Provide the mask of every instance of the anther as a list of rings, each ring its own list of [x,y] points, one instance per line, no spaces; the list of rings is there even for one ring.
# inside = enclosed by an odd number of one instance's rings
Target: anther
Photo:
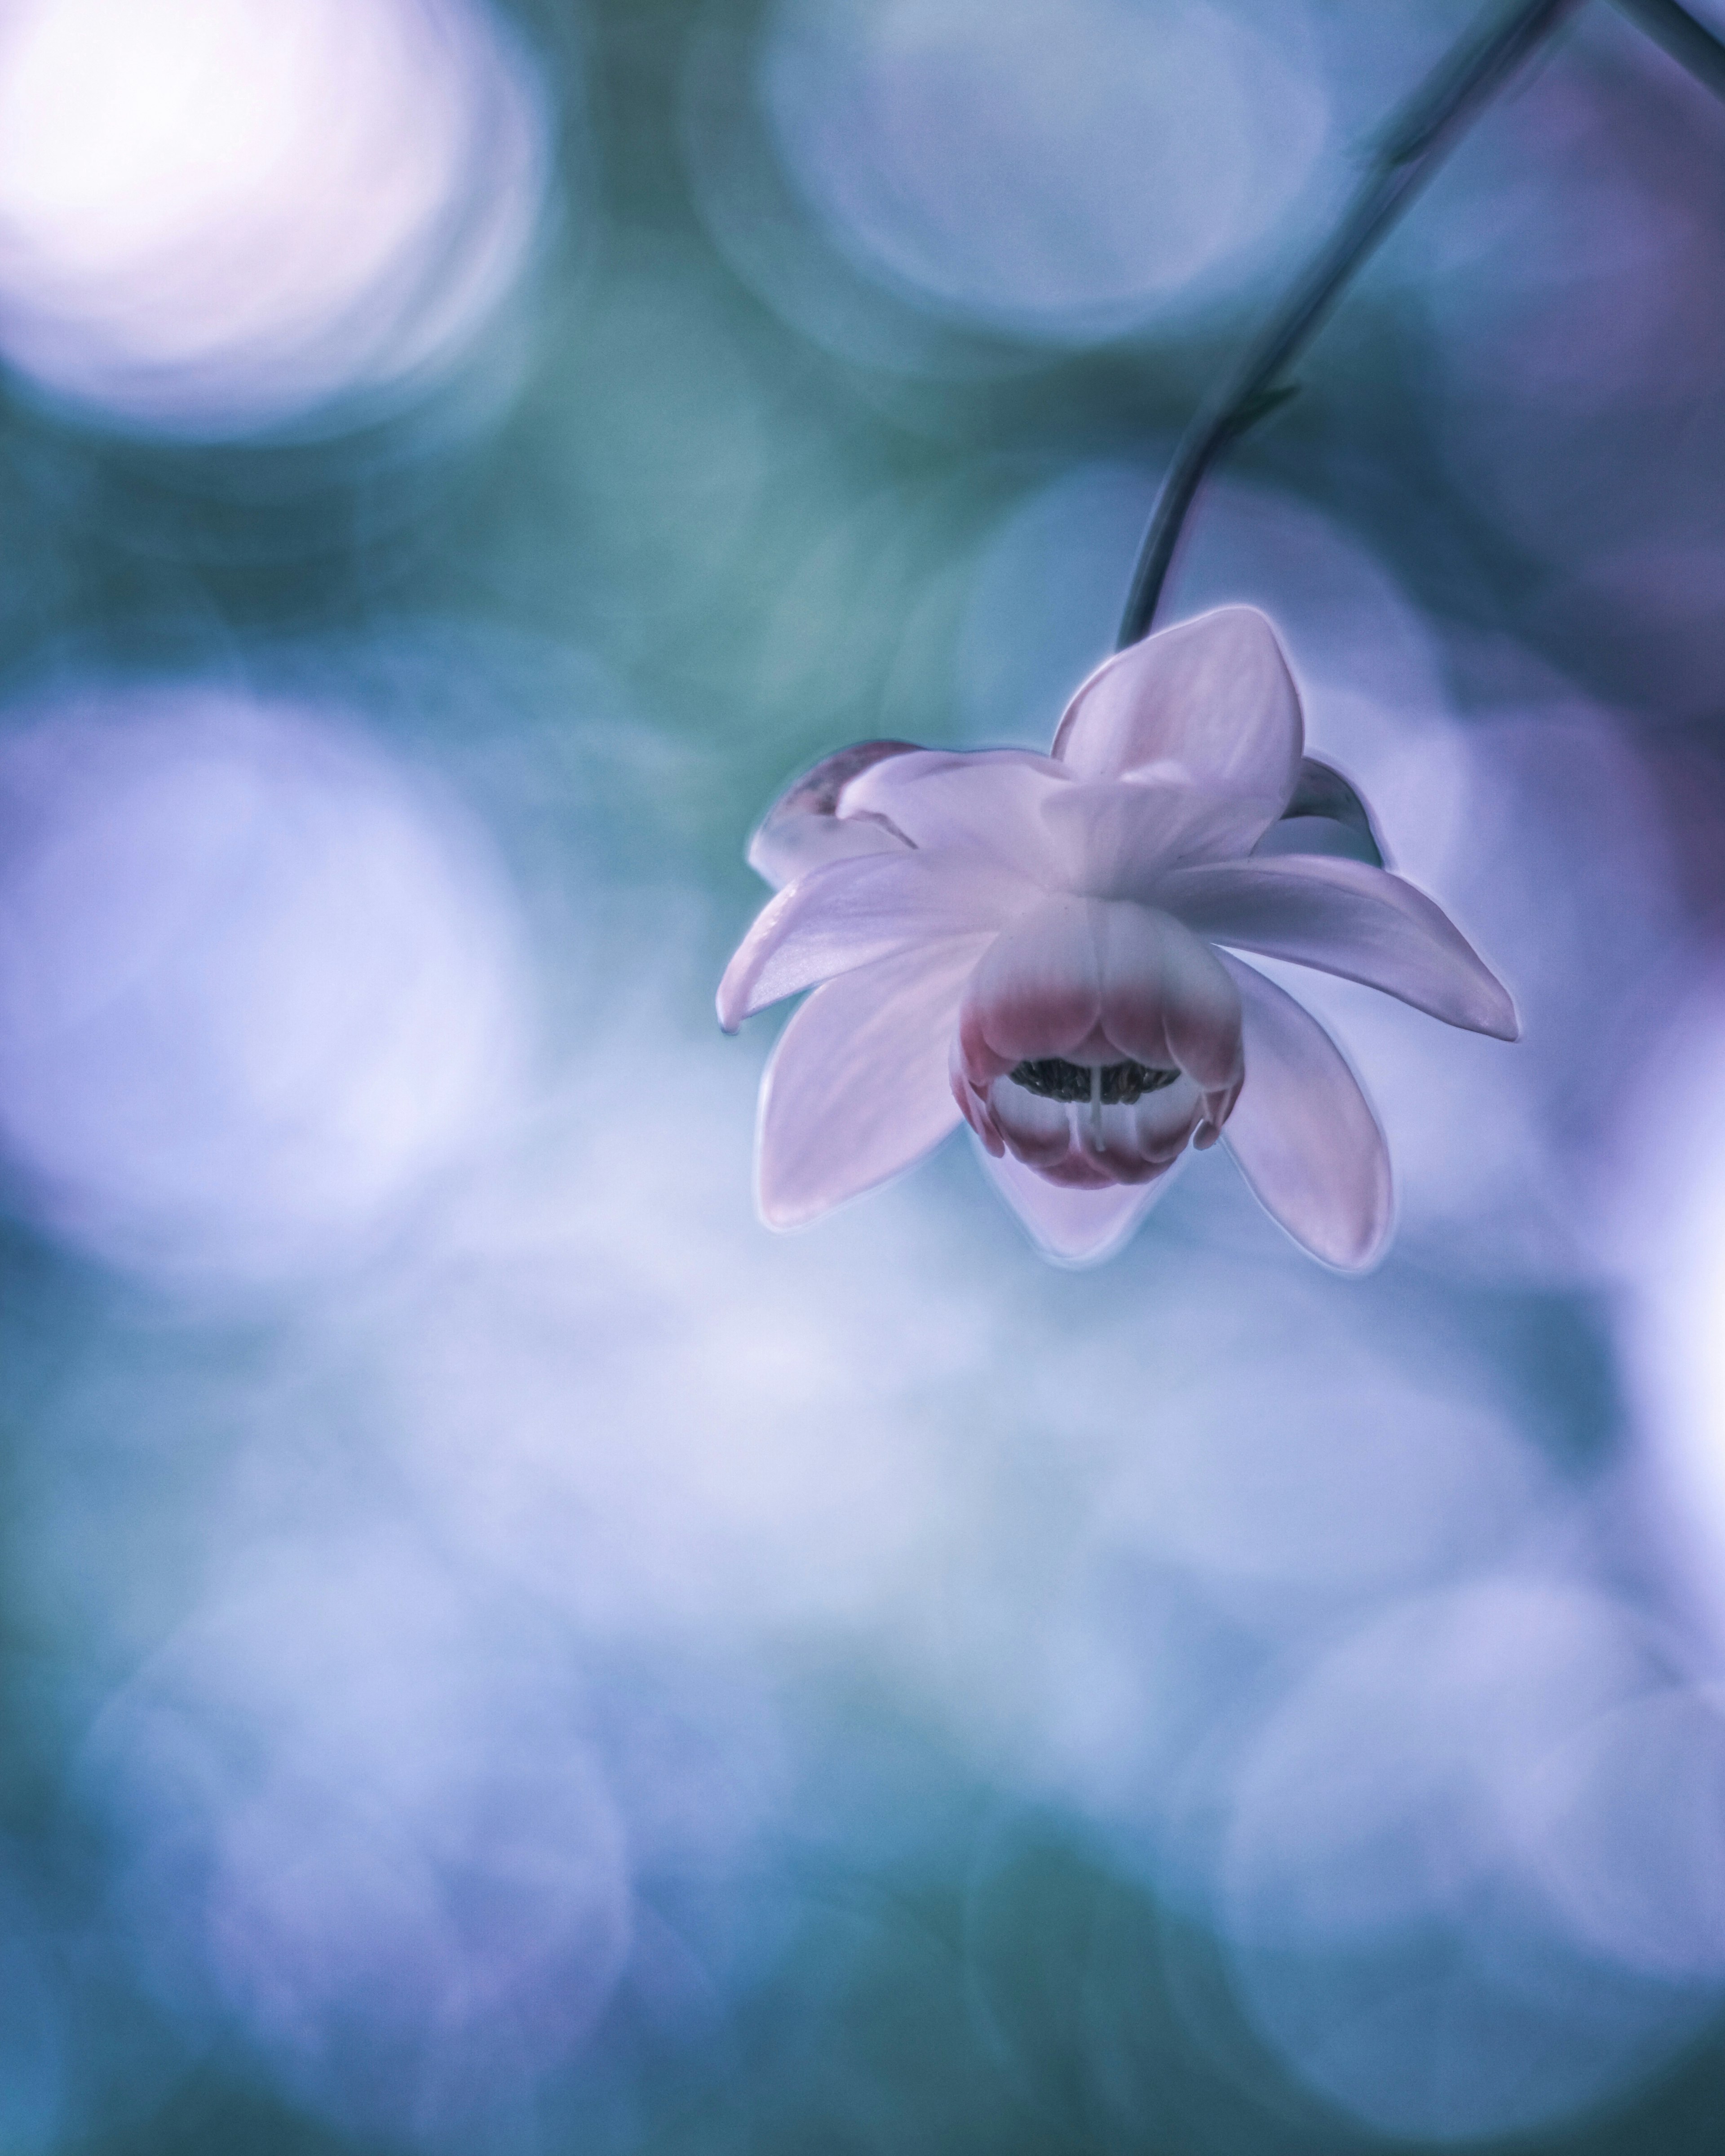
[[[1179,1074],[1176,1070],[1156,1068],[1127,1060],[1104,1066],[1080,1065],[1057,1057],[1023,1060],[1009,1074],[1010,1081],[1040,1097],[1074,1104],[1088,1102],[1093,1098],[1093,1087],[1099,1083],[1101,1103],[1105,1106],[1132,1104],[1145,1094],[1173,1085]]]

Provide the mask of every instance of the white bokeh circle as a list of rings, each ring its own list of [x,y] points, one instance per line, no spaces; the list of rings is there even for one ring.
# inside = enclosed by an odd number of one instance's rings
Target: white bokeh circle
[[[1723,1967],[1695,1942],[1706,1921],[1666,1845],[1672,1810],[1686,1856],[1702,1858],[1711,1908],[1725,1864],[1725,1820],[1697,1833],[1690,1793],[1647,1784],[1643,1741],[1685,1696],[1663,1636],[1632,1606],[1563,1579],[1505,1573],[1390,1606],[1316,1656],[1244,1748],[1222,1863],[1224,1924],[1240,1996],[1260,2034],[1304,2082],[1374,2130],[1414,2139],[1455,2144],[1548,2127],[1619,2097],[1685,2044],[1716,2008]],[[1617,1867],[1609,1883],[1589,1876],[1606,1854]]]
[[[547,131],[537,85],[523,53],[480,0],[9,0],[0,9],[0,356],[52,398],[123,426],[201,439],[279,428],[341,400],[385,401],[410,391],[470,343],[522,272],[541,213],[548,169]]]
[[[214,1592],[103,1707],[83,1755],[87,1791],[115,1850],[114,1912],[150,1992],[193,2036],[234,2019],[274,2077],[316,2113],[398,2146],[465,2149],[583,2046],[618,1985],[630,1950],[634,1912],[628,1840],[604,1763],[567,1687],[536,1659],[537,1642],[498,1632],[495,1617],[409,1539],[348,1527],[252,1550],[245,1585]]]
[[[484,1141],[514,1101],[526,1039],[526,993],[510,906],[483,845],[454,809],[330,718],[198,687],[123,694],[59,711],[0,743],[0,1160],[10,1169],[14,1204],[74,1247],[151,1280],[270,1281],[346,1261],[426,1179]]]
[[[858,264],[911,295],[981,326],[1080,341],[1216,295],[1277,233],[1317,164],[1329,130],[1327,95],[1302,55],[1302,10],[1283,9],[1276,42],[1197,0],[1163,6],[1102,0],[784,0],[771,21],[758,77],[767,116],[788,175],[809,206]]]

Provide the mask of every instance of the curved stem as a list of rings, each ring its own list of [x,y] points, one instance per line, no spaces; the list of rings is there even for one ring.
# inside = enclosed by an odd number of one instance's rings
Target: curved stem
[[[1117,645],[1122,649],[1148,634],[1189,511],[1213,464],[1227,447],[1295,392],[1276,380],[1317,329],[1346,285],[1479,111],[1581,0],[1520,0],[1484,32],[1476,30],[1440,65],[1389,126],[1336,231],[1308,264],[1215,400],[1198,414],[1179,445],[1141,548]]]
[[[1725,96],[1725,44],[1689,14],[1676,0],[1618,0],[1620,9],[1684,67],[1717,95]]]

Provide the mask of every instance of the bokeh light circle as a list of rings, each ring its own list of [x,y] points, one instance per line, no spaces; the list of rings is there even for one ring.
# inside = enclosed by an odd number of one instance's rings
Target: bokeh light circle
[[[1151,7],[1106,0],[786,0],[773,18],[759,78],[767,116],[792,182],[849,254],[891,285],[978,326],[1061,339],[1103,335],[1214,292],[1276,234],[1312,173],[1327,140],[1328,107],[1321,83],[1298,61],[1302,11],[1286,8],[1277,43],[1196,0]]]
[[[485,1139],[512,1101],[525,1040],[526,1001],[509,906],[482,844],[453,809],[331,718],[194,687],[123,694],[60,710],[0,744],[0,1150],[27,1214],[81,1250],[151,1280],[270,1281],[349,1259],[426,1178]]]
[[[531,2083],[578,2053],[614,1992],[629,1953],[631,1877],[623,1824],[573,1686],[539,1661],[539,1641],[514,1632],[506,1656],[494,1614],[407,1538],[348,1527],[304,1544],[285,1540],[254,1554],[246,1584],[213,1594],[102,1709],[85,1748],[90,1799],[117,1855],[116,1908],[154,1994],[175,2021],[196,2033],[234,2015],[276,2079],[321,2116],[397,2144],[466,2148],[485,2122],[528,2099]]]
[[[1725,986],[1716,969],[1691,963],[1651,984],[1664,995],[1640,1044],[1641,1064],[1623,1091],[1619,1127],[1600,1165],[1613,1214],[1609,1248],[1625,1286],[1623,1337],[1640,1445],[1640,1460],[1658,1507],[1661,1564],[1686,1595],[1711,1640],[1716,1666],[1725,1654],[1725,1117],[1719,1110],[1725,1076]]]
[[[1644,1742],[1676,1691],[1665,1642],[1641,1612],[1588,1588],[1532,1574],[1501,1573],[1390,1606],[1316,1657],[1269,1713],[1243,1758],[1224,1858],[1225,1927],[1240,1996],[1260,2034],[1303,2081],[1378,2133],[1451,2144],[1543,2128],[1619,2096],[1692,2037],[1717,2002],[1718,1957],[1696,1954],[1697,1917],[1681,1863],[1662,1849],[1670,1792],[1647,1787]],[[1682,1846],[1715,1881],[1725,1860],[1721,1821],[1697,1835],[1681,1794]],[[1618,1869],[1608,1886],[1588,1874],[1608,1854]]]
[[[541,213],[549,159],[542,99],[524,56],[481,0],[10,0],[0,11],[0,355],[51,397],[128,428],[207,439],[280,427],[341,400],[384,404],[420,385],[469,345],[522,271]]]

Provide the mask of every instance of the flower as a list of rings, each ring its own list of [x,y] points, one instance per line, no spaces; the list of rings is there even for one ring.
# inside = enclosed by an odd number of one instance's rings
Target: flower
[[[778,888],[732,959],[717,995],[724,1029],[783,998],[814,988],[783,1032],[762,1084],[757,1150],[757,1200],[768,1225],[791,1229],[899,1173],[968,1121],[1004,1194],[1048,1256],[1088,1263],[1120,1246],[1188,1148],[1224,1140],[1258,1199],[1306,1250],[1334,1266],[1358,1270],[1382,1252],[1393,1209],[1385,1141],[1358,1081],[1325,1029],[1236,951],[1291,961],[1374,986],[1451,1024],[1513,1040],[1519,1030],[1510,996],[1435,903],[1384,867],[1359,798],[1339,775],[1305,756],[1299,697],[1272,625],[1254,608],[1233,605],[1158,633],[1106,661],[1076,691],[1046,756],[1015,749],[945,752],[886,740],[841,751],[788,788],[754,835],[748,859]]]

